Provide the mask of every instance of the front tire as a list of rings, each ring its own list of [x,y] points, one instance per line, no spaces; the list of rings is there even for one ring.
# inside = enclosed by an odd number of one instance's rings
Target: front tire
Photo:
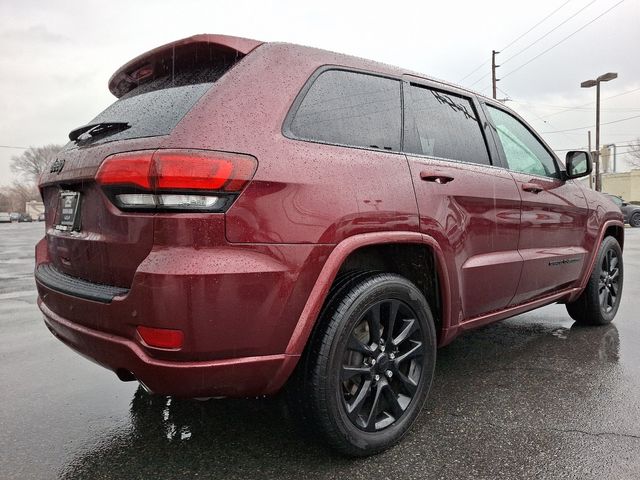
[[[610,323],[616,315],[620,302],[623,284],[623,263],[621,247],[615,237],[607,236],[603,241],[598,252],[595,265],[586,287],[578,299],[566,305],[568,313],[576,322],[586,325],[604,325]]]
[[[301,361],[290,394],[298,410],[304,409],[303,418],[307,430],[319,433],[326,442],[335,449],[349,456],[367,456],[383,451],[398,442],[410,428],[423,406],[431,386],[435,363],[436,337],[432,313],[426,300],[414,284],[399,275],[383,273],[372,273],[368,275],[358,274],[352,281],[336,291],[334,298],[330,298]]]
[[[630,226],[635,228],[640,227],[640,212],[637,212],[633,214],[629,220],[629,224]]]

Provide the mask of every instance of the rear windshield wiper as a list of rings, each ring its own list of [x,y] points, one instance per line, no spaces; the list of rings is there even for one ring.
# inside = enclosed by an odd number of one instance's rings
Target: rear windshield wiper
[[[91,137],[111,131],[122,131],[132,127],[128,122],[103,122],[101,123],[97,123],[85,125],[72,130],[69,134],[69,138],[71,141],[75,141],[85,133]]]

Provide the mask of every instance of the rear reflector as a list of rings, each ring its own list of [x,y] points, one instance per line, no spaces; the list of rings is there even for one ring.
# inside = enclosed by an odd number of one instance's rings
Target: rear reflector
[[[97,172],[96,182],[112,193],[111,198],[121,209],[168,210],[182,210],[219,211],[229,207],[235,197],[234,193],[240,192],[252,178],[256,170],[257,162],[255,158],[247,155],[233,154],[222,152],[195,150],[156,150],[118,154],[107,157]]]
[[[144,342],[149,346],[158,348],[177,349],[181,348],[183,344],[183,332],[179,330],[154,328],[145,326],[138,326],[137,331]]]

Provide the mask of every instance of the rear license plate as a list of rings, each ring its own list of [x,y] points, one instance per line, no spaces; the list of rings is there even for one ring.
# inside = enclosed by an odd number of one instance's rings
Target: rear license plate
[[[70,231],[76,231],[80,230],[80,192],[65,191],[61,191],[59,199],[59,209],[58,223],[54,227],[59,230]]]

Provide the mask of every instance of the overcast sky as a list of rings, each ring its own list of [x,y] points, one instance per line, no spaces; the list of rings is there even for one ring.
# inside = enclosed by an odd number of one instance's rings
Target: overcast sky
[[[640,136],[640,0],[615,0],[459,1],[349,2],[342,0],[268,2],[264,0],[200,1],[44,1],[23,0],[0,3],[0,145],[21,147],[66,142],[69,130],[83,124],[115,100],[106,87],[108,78],[119,66],[139,54],[167,42],[198,33],[219,33],[272,41],[286,41],[352,54],[404,67],[490,93],[490,50],[502,50],[498,57],[500,97],[510,97],[509,105],[525,117],[555,149],[586,147],[588,127],[594,124],[595,89],[579,89],[580,82],[610,71],[618,72],[620,78],[602,85],[602,123],[617,122],[602,126],[602,143],[626,143]],[[22,150],[2,147],[0,151],[0,185],[12,182],[9,160]],[[549,15],[547,19],[516,42],[512,42]],[[476,73],[466,75],[486,61]],[[545,133],[579,128],[570,132]],[[635,115],[639,118],[615,122]]]

